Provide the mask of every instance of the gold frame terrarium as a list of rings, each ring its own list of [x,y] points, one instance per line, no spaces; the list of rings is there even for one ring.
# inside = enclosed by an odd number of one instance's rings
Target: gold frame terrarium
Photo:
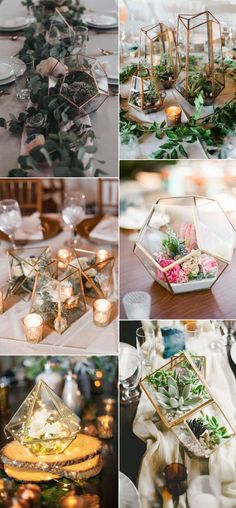
[[[82,276],[82,280],[84,287],[84,292],[86,297],[91,298],[107,298],[111,295],[113,286],[113,270],[115,262],[115,257],[109,254],[104,260],[100,260],[96,252],[94,251],[79,249],[74,249],[78,265],[81,271]]]
[[[57,273],[55,277],[45,273],[37,273],[36,276],[31,300],[30,313],[36,313],[42,316],[45,323],[60,334],[61,334],[75,321],[81,318],[85,314],[87,309],[80,269],[68,264],[65,270],[60,270],[58,267],[59,262],[57,260]]]
[[[166,89],[171,87],[174,83],[180,71],[180,63],[177,52],[176,31],[162,23],[157,23],[155,24],[146,26],[141,28],[140,33],[139,60],[141,66],[142,65],[152,69],[152,73],[158,78]]]
[[[60,90],[60,95],[73,106],[78,110],[80,116],[84,116],[95,112],[103,103],[109,95],[108,82],[107,75],[101,63],[92,57],[86,57],[78,54],[65,58],[65,63],[68,67],[68,72],[63,79]]]
[[[4,429],[6,436],[11,437],[26,447],[35,455],[41,455],[54,454],[62,453],[70,444],[74,440],[80,429],[80,420],[64,403],[44,381],[40,379],[36,384]]]
[[[173,294],[177,294],[208,289],[212,288],[218,279],[229,264],[232,258],[234,247],[235,229],[218,202],[214,199],[198,196],[184,196],[180,197],[161,198],[154,204],[138,236],[134,246],[134,252],[155,281]],[[161,222],[165,216],[165,225]]]
[[[180,73],[175,86],[178,91],[189,103],[193,105],[196,98],[201,93],[204,101],[204,105],[211,105],[224,88],[225,84],[224,66],[222,49],[221,30],[219,22],[208,10],[195,15],[178,15],[177,45],[178,49],[177,58],[180,58],[182,72]]]
[[[165,96],[165,92],[163,87],[161,83],[153,73],[151,69],[139,69],[135,75],[132,78],[131,86],[129,95],[128,104],[135,109],[144,113],[149,114],[160,110],[163,104]]]

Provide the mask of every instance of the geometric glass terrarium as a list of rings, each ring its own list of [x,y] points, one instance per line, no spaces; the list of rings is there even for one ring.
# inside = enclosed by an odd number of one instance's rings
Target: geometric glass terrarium
[[[79,249],[75,249],[76,256],[78,265],[81,271],[82,278],[84,289],[85,296],[92,298],[107,298],[111,295],[113,287],[113,270],[115,259],[113,256],[109,255],[104,260],[100,260],[96,252],[85,250]],[[75,265],[74,260],[71,264]]]
[[[221,31],[220,24],[214,16],[208,11],[195,15],[178,15],[178,32],[177,41],[178,49],[177,58],[180,58],[182,71],[179,75],[176,85],[176,89],[180,92],[183,97],[193,104],[196,97],[201,94],[204,101],[204,105],[209,105],[213,103],[215,98],[221,93],[225,86],[224,67],[222,50]]]
[[[165,425],[170,428],[181,423],[191,416],[195,412],[205,408],[213,399],[212,395],[203,377],[196,367],[190,356],[184,352],[175,358],[174,362],[170,361],[144,378],[141,382],[141,386],[152,403],[159,416]]]
[[[169,88],[174,83],[176,78],[179,73],[180,69],[178,56],[176,59],[176,39],[175,30],[161,23],[157,24],[151,25],[141,28],[140,33],[139,63],[147,67],[152,69],[152,73],[160,80],[165,88]]]
[[[153,207],[135,243],[134,252],[155,281],[174,294],[210,289],[230,262],[233,254],[235,238],[235,230],[218,202],[213,199],[196,196],[187,196],[185,197],[160,198]],[[160,216],[166,216],[165,225],[160,227]]]
[[[65,65],[67,65],[69,69],[67,74],[63,79],[60,91],[60,95],[79,111],[79,115],[82,116],[93,113],[99,108],[109,95],[107,75],[102,65],[95,58],[87,57],[80,55],[76,55],[65,58]]]
[[[189,418],[182,423],[173,428],[173,431],[187,451],[197,457],[208,457],[231,438],[235,436],[235,431],[232,425],[218,404],[214,401],[202,410],[195,413]]]
[[[10,421],[5,427],[5,432],[8,437],[12,437],[30,450],[33,454],[42,456],[48,454],[62,453],[69,445],[73,441],[80,429],[80,421],[78,418],[43,380],[39,380]]]
[[[38,247],[24,248],[24,247],[8,251],[9,271],[10,277],[8,290],[10,294],[22,293],[26,292],[31,293],[33,289],[35,279],[36,271],[49,273],[53,276],[56,269],[55,263],[52,259],[49,247]]]
[[[134,108],[147,114],[155,112],[161,109],[165,97],[165,93],[162,85],[152,73],[151,70],[139,70],[135,76],[133,76],[131,86],[129,97],[129,105]]]
[[[37,273],[32,296],[30,312],[37,313],[43,317],[44,322],[54,329],[60,334],[64,332],[74,321],[79,319],[86,311],[86,305],[83,287],[80,270],[68,264],[66,269],[61,271],[57,270],[57,275],[53,277],[48,273]]]

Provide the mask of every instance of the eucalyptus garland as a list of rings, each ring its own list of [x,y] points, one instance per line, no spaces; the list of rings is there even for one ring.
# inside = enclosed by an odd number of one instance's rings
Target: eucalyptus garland
[[[37,134],[43,134],[46,143],[33,148],[27,156],[20,156],[18,160],[19,168],[9,170],[8,176],[13,177],[41,176],[46,168],[50,167],[54,177],[84,177],[93,163],[103,164],[105,161],[99,161],[94,158],[97,148],[94,143],[95,135],[91,126],[81,123],[76,109],[69,105],[67,101],[60,95],[60,84],[57,85],[48,92],[48,79],[36,73],[31,80],[30,86],[31,90],[31,101],[33,106],[20,113],[16,118],[12,113],[9,120],[0,117],[0,127],[8,129],[15,136],[21,136],[26,122],[39,115],[44,119],[42,127],[37,130]],[[82,23],[81,18],[84,8],[79,6],[78,0],[41,0],[37,6],[33,0],[27,0],[22,3],[29,9],[31,8],[37,21],[44,27],[45,33],[36,33],[36,26],[31,26],[24,31],[25,43],[18,56],[24,61],[29,54],[33,56],[36,65],[41,61],[50,57],[59,59],[70,55],[72,49],[69,37],[65,42],[53,45],[46,41],[45,34],[50,24],[50,20],[57,6],[63,7],[63,15],[69,24],[74,27]],[[74,126],[68,132],[63,132],[62,128],[71,120]],[[95,169],[94,176],[107,174],[100,169]],[[88,153],[87,162],[84,162],[84,155]]]

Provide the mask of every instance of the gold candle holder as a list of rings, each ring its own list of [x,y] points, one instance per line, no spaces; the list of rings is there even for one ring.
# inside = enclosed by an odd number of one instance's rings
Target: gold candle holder
[[[178,106],[171,106],[167,108],[166,107],[165,112],[167,120],[167,125],[170,127],[176,125],[181,124],[181,122],[182,108]]]
[[[26,340],[31,343],[38,343],[42,341],[43,335],[43,319],[40,315],[35,313],[31,313],[26,316],[23,321]]]
[[[72,258],[72,254],[70,250],[65,248],[61,248],[63,249],[58,250],[57,254],[58,264],[58,268],[62,270],[65,270],[70,262]]]
[[[3,314],[4,310],[4,300],[2,291],[0,291],[0,314]]]
[[[94,301],[93,310],[93,320],[95,325],[101,327],[106,326],[109,324],[111,316],[112,306],[112,305],[108,300],[104,299],[98,299]]]
[[[97,418],[98,430],[98,434],[99,438],[104,439],[109,439],[113,437],[113,427],[114,419],[112,416],[108,415],[104,415]]]
[[[115,409],[115,403],[116,403],[115,399],[111,398],[105,398],[104,400],[103,398],[104,410],[107,415],[114,415]]]

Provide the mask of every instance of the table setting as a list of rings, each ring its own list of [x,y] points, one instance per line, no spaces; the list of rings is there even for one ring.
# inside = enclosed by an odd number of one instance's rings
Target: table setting
[[[48,4],[42,0],[38,3],[31,0],[22,4],[17,0],[16,4],[12,1],[5,9],[5,1],[0,5],[0,31],[1,43],[0,66],[0,98],[2,104],[0,126],[1,143],[3,150],[6,143],[12,147],[11,155],[6,152],[6,161],[1,173],[2,176],[54,176],[63,177],[98,176],[104,174],[117,177],[117,142],[114,135],[116,127],[114,123],[118,102],[118,52],[117,48],[118,20],[117,10],[106,3],[98,10],[92,0],[83,5],[76,1],[53,2]],[[104,124],[112,126],[106,138],[100,135]]]
[[[223,508],[235,506],[235,411],[234,406],[235,382],[235,366],[231,368],[228,355],[235,344],[233,322],[219,321],[162,320],[160,321],[135,321],[130,331],[128,342],[123,342],[119,374],[121,393],[121,423],[124,433],[126,425],[145,446],[145,452],[135,455],[140,464],[136,483],[143,508],[173,507],[194,508],[200,504]],[[122,460],[123,467],[122,472],[126,473],[125,463],[125,455]],[[195,392],[194,383],[195,375],[200,376],[196,382],[197,389]],[[123,455],[129,453],[129,443],[127,450],[122,450]],[[130,409],[134,407],[133,418]]]
[[[111,504],[117,507],[117,485],[118,481],[117,466],[117,391],[115,384],[117,373],[117,358],[89,356],[59,357],[52,358],[19,356],[12,357],[8,368],[1,366],[0,388],[1,398],[0,410],[1,418],[1,442],[0,499],[1,506],[32,508],[46,507],[63,508],[70,506],[80,506],[84,508],[106,508]]]
[[[202,159],[233,158],[234,149],[228,147],[230,135],[235,148],[235,74],[236,70],[235,49],[235,11],[231,15],[231,22],[223,13],[215,14],[213,4],[204,8],[191,5],[187,15],[181,15],[181,6],[176,6],[168,18],[166,8],[162,3],[154,21],[150,11],[152,2],[149,2],[146,12],[142,15],[137,11],[137,19],[132,2],[126,1],[121,8],[120,90],[121,94],[120,135],[121,159]],[[211,25],[212,37],[208,29]],[[227,4],[224,11],[227,13]]]
[[[63,353],[93,351],[116,352],[118,345],[117,314],[117,252],[118,232],[117,218],[111,215],[97,216],[86,215],[86,196],[80,192],[65,192],[61,213],[42,214],[35,212],[31,215],[22,217],[20,206],[16,200],[0,200],[0,219],[1,293],[1,344],[8,353],[24,350],[30,353],[37,351],[46,354],[52,354],[59,350]]]

